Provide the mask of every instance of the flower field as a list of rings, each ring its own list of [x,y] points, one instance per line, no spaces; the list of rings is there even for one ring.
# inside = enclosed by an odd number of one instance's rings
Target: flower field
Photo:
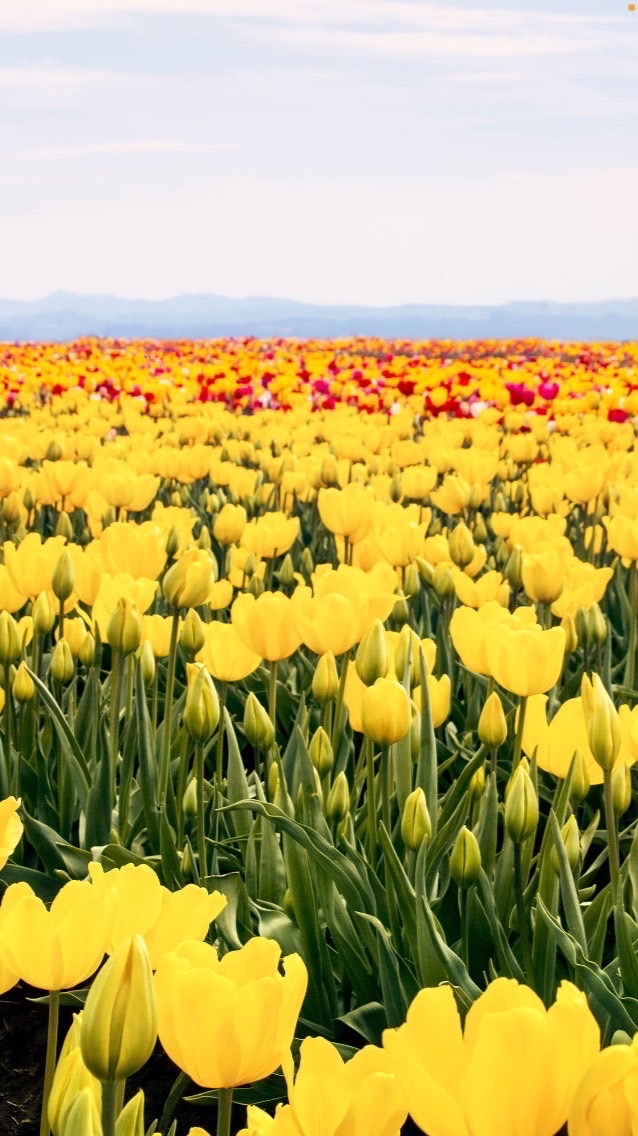
[[[638,1131],[638,835],[634,765],[638,759],[638,344],[255,340],[133,342],[86,339],[70,344],[0,345],[0,1008],[14,999],[48,1031],[35,1116],[5,1131],[66,1136],[396,1136],[401,1130],[438,1136],[634,1136]],[[137,1085],[161,1061],[171,1073],[158,1108]]]

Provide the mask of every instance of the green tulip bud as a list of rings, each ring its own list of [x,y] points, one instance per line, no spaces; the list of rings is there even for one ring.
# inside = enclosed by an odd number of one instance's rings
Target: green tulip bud
[[[315,768],[321,778],[327,775],[333,767],[334,761],[334,756],[329,736],[322,727],[318,727],[311,740],[309,746],[309,754]]]
[[[201,617],[194,608],[189,608],[182,624],[179,637],[179,643],[187,655],[193,657],[201,651],[206,641],[206,635]]]
[[[104,1136],[99,1111],[95,1101],[95,1097],[90,1088],[83,1088],[74,1099],[66,1114],[60,1136]]]
[[[140,1089],[123,1108],[116,1122],[115,1131],[115,1136],[145,1136],[144,1109],[144,1092]]]
[[[205,666],[195,664],[198,668],[193,681],[189,683],[186,695],[184,714],[184,722],[189,733],[196,742],[202,743],[207,741],[213,734],[218,725],[220,716],[220,707],[218,695],[212,680]]]
[[[576,869],[580,855],[580,836],[576,817],[572,814],[561,830],[561,839],[564,846],[568,862],[572,872]],[[559,875],[560,867],[560,863],[556,847],[553,844],[550,849],[550,861],[555,872]]]
[[[387,642],[383,625],[380,620],[376,618],[367,630],[358,647],[355,658],[355,668],[360,679],[367,686],[372,686],[377,679],[387,675],[389,667],[389,662]]]
[[[73,538],[73,528],[69,517],[66,512],[61,512],[58,517],[55,530],[55,536],[63,536],[67,541],[71,542]]]
[[[118,600],[116,608],[110,618],[107,628],[107,640],[112,650],[124,657],[134,652],[139,648],[141,640],[141,617],[134,603],[123,597]]]
[[[335,658],[332,652],[327,652],[319,658],[312,680],[312,691],[318,702],[322,705],[336,698],[339,684],[339,677],[337,671]]]
[[[0,613],[0,662],[6,664],[14,661],[20,656],[20,644],[16,622],[10,614],[5,610]]]
[[[118,1082],[135,1074],[151,1057],[157,1038],[156,1006],[151,965],[147,947],[142,937],[136,934],[122,944],[107,961],[94,979],[86,1000],[81,1033],[81,1045],[83,1060],[91,1072],[103,1082]]]
[[[478,728],[478,733],[480,741],[491,749],[498,749],[507,740],[507,725],[502,703],[497,691],[493,691],[486,700],[479,719]]]
[[[88,632],[87,633],[82,642],[79,653],[79,659],[83,666],[88,667],[92,666],[95,658],[95,640],[92,634]]]
[[[75,581],[75,573],[73,563],[71,559],[69,551],[65,548],[59,557],[52,576],[52,582],[51,589],[58,600],[63,604],[72,595]]]
[[[448,544],[452,560],[459,568],[464,569],[472,562],[476,551],[472,534],[466,524],[462,520],[453,530],[448,539]]]
[[[481,867],[481,855],[479,845],[474,833],[463,825],[458,835],[451,851],[449,865],[451,877],[460,889],[468,887],[479,879]]]
[[[350,802],[350,793],[347,778],[345,772],[341,771],[336,777],[328,795],[326,806],[326,814],[329,820],[339,823],[345,817],[349,810]]]
[[[75,672],[75,667],[73,657],[68,643],[65,638],[57,642],[53,650],[50,661],[49,672],[52,679],[62,685],[68,684],[71,680]]]
[[[154,681],[156,672],[156,663],[151,644],[149,640],[144,640],[139,649],[139,655],[142,678],[145,688],[149,689],[152,685]]]
[[[49,633],[53,627],[56,619],[56,614],[48,592],[41,592],[34,601],[32,610],[33,628],[35,634],[44,635]]]
[[[622,817],[629,807],[631,802],[632,792],[631,773],[629,768],[624,761],[618,761],[614,767],[611,774],[612,794],[613,807],[615,816],[618,818]]]
[[[406,848],[415,853],[419,850],[424,840],[430,838],[432,831],[431,820],[423,790],[419,787],[410,793],[405,802],[401,822],[401,837]]]
[[[516,843],[522,843],[535,832],[539,816],[539,809],[537,793],[528,771],[526,761],[522,760],[510,779],[505,794],[505,802],[504,815],[505,827],[511,839]]]
[[[34,697],[35,693],[35,686],[24,660],[22,660],[19,665],[13,682],[12,689],[15,700],[22,703],[30,702]]]
[[[257,749],[263,752],[268,751],[274,743],[275,735],[273,723],[265,710],[261,705],[255,695],[251,691],[248,695],[245,703],[243,725],[246,736],[250,743]]]

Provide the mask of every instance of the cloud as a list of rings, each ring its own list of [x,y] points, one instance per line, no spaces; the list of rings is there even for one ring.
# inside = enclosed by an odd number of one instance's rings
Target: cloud
[[[67,67],[50,65],[34,66],[0,67],[0,89],[18,90],[31,89],[41,90],[54,88],[59,89],[77,88],[89,84],[93,85],[116,80],[116,73],[103,70],[78,67]]]
[[[57,160],[97,156],[152,154],[164,154],[219,151],[237,149],[239,144],[229,143],[196,144],[173,139],[144,139],[140,140],[126,140],[97,143],[84,143],[35,148],[19,152],[15,156],[30,160]]]

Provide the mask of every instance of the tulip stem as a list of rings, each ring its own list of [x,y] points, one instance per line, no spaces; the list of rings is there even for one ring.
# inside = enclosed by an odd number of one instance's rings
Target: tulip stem
[[[512,773],[514,773],[520,763],[527,705],[527,697],[521,697],[519,707],[518,720],[515,739],[512,763]]]
[[[604,800],[610,872],[612,899],[614,904],[618,903],[620,892],[620,859],[617,823],[613,802],[612,775],[611,770],[604,770]]]
[[[50,991],[49,996],[47,1042],[42,1105],[40,1124],[40,1136],[49,1136],[50,1129],[48,1117],[48,1105],[56,1064],[60,996],[59,991]]]
[[[269,714],[275,733],[275,738],[277,731],[276,721],[277,703],[277,661],[273,659],[270,663],[269,694]]]
[[[233,1088],[220,1088],[218,1091],[218,1106],[217,1119],[216,1136],[230,1136],[231,1128],[231,1119]]]
[[[533,960],[530,941],[528,918],[524,895],[524,886],[522,864],[522,849],[520,843],[514,842],[514,886],[518,928],[519,935],[521,942],[526,973],[531,976],[533,972]]]
[[[112,656],[111,688],[110,693],[111,704],[110,709],[111,713],[110,722],[110,757],[111,767],[110,771],[111,791],[111,804],[115,796],[116,780],[119,745],[119,727],[122,681],[122,665],[123,659],[119,651],[113,651]]]
[[[118,1082],[102,1082],[102,1124],[103,1136],[114,1136],[117,1116],[117,1106],[118,1086]]]
[[[342,731],[341,726],[341,721],[350,655],[349,650],[341,656],[341,669],[337,693],[331,738],[331,744],[333,752],[336,758]]]
[[[205,829],[204,788],[204,746],[202,742],[197,742],[195,752],[196,783],[197,799],[197,837],[199,860],[199,866],[200,886],[205,887],[207,872],[206,862]]]
[[[389,836],[391,836],[391,766],[390,755],[391,751],[390,746],[384,745],[381,752],[381,777],[382,811],[383,823]]]
[[[218,727],[218,732],[216,750],[216,787],[218,792],[221,793],[223,778],[223,746],[225,730],[225,710],[227,698],[227,683],[222,680],[220,691],[220,713]]]
[[[631,611],[630,632],[626,666],[624,678],[624,685],[633,691],[635,687],[635,669],[638,644],[638,568],[636,562],[632,561],[629,571],[629,599]]]
[[[167,680],[165,696],[162,748],[159,784],[159,808],[164,810],[169,778],[173,700],[176,666],[177,644],[179,629],[179,610],[175,607],[173,610],[168,662]]]
[[[377,848],[377,816],[374,777],[374,744],[370,738],[365,737],[364,742],[366,758],[367,804],[368,838],[368,851],[371,864],[375,863]]]

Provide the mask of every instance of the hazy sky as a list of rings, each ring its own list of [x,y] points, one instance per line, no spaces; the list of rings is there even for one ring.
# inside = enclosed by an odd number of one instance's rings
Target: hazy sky
[[[59,288],[153,298],[185,292],[276,295],[323,302],[498,302],[519,299],[593,299],[638,296],[638,17],[623,0],[496,0],[493,8],[462,0],[0,0],[0,296],[29,299]]]

